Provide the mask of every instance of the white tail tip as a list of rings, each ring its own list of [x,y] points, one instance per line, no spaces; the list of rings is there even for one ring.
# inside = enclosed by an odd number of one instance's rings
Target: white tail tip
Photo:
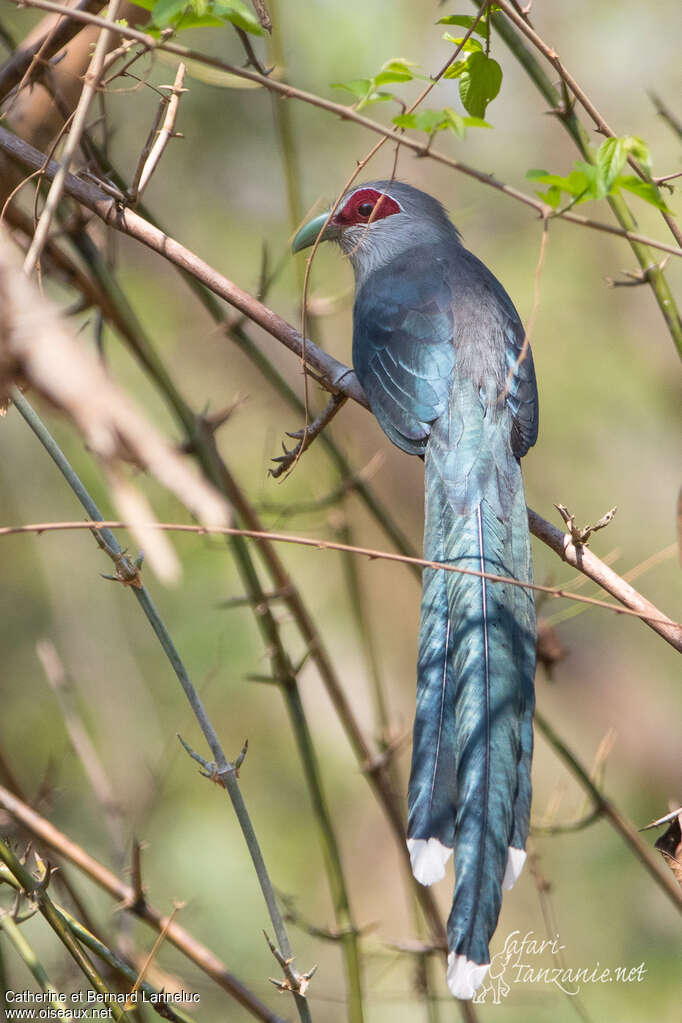
[[[409,851],[413,875],[421,885],[430,885],[442,879],[445,875],[445,865],[452,854],[453,850],[445,846],[437,839],[432,837],[426,840],[422,839],[407,839],[407,846]]]
[[[505,873],[502,884],[504,889],[511,890],[521,874],[526,858],[526,851],[510,846],[508,850],[508,858]]]
[[[483,983],[490,968],[490,964],[481,965],[469,960],[463,955],[457,955],[452,951],[448,957],[447,982],[450,990],[454,997],[467,1000],[472,998],[477,990]]]

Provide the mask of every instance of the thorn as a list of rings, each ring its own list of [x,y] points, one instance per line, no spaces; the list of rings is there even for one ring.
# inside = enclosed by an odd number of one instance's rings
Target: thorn
[[[561,515],[568,530],[571,536],[572,543],[577,546],[587,546],[592,533],[604,528],[611,522],[617,510],[617,505],[611,509],[596,522],[592,525],[587,525],[581,529],[575,526],[575,516],[564,506],[556,503],[555,506]]]
[[[678,815],[682,813],[682,807],[678,807],[662,817],[653,821],[647,825],[638,830],[642,832],[653,828],[658,827],[675,819]]]
[[[639,269],[635,271],[623,270],[619,272],[629,280],[618,280],[610,277],[606,277],[607,285],[612,288],[621,287],[631,287],[649,283],[651,271],[656,270],[663,270],[669,260],[670,256],[666,255],[660,262],[651,264],[644,269]]]
[[[236,776],[239,777],[239,770],[246,756],[248,749],[248,739],[246,739],[240,753],[234,762],[234,768]]]

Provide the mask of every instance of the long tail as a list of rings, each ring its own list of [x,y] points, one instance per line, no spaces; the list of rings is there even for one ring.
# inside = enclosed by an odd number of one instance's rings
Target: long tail
[[[470,998],[486,976],[490,960],[488,944],[497,924],[503,887],[512,887],[523,865],[529,823],[536,628],[533,597],[530,591],[469,575],[424,569],[416,711],[409,796],[408,844],[415,876],[422,884],[432,883],[444,876],[446,862],[454,847],[456,884],[448,926],[448,983],[455,997]],[[430,444],[426,456],[425,558],[524,581],[532,580],[527,514],[519,464],[511,452],[502,428],[483,422],[475,435],[475,450],[469,462],[449,445]]]

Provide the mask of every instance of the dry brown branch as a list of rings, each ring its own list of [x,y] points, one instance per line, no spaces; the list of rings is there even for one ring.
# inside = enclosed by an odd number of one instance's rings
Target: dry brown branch
[[[52,180],[45,204],[24,262],[24,272],[29,275],[36,269],[63,191],[64,180],[77,150],[85,125],[90,105],[98,87],[106,53],[112,38],[111,26],[101,30],[89,67],[85,76],[82,92],[75,111],[59,169]],[[108,13],[108,22],[110,26],[117,18],[120,0],[111,0]]]
[[[135,203],[145,190],[159,162],[168,143],[175,135],[175,126],[181,94],[186,91],[183,87],[186,67],[181,61],[179,65],[174,83],[170,90],[170,95],[164,98],[161,113],[165,107],[165,116],[161,129],[146,158],[141,164],[139,172],[131,190],[131,202]]]
[[[193,275],[211,290],[234,306],[300,357],[303,350],[302,339],[296,330],[281,317],[217,272],[205,262],[132,211],[124,210],[111,198],[93,186],[68,174],[65,183],[65,190],[110,225],[130,235]],[[626,606],[650,622],[651,626],[679,650],[681,641],[678,626],[664,616],[602,563],[582,547],[576,548],[567,536],[532,511],[530,517],[531,531],[566,560],[601,584],[601,577],[605,579],[605,588]],[[368,408],[367,398],[352,371],[308,341],[306,345],[306,364],[310,372],[331,392],[340,392]],[[0,147],[30,169],[44,165],[44,156],[0,127]],[[47,177],[56,173],[56,165],[52,161],[45,169]],[[585,564],[592,565],[592,571],[586,571]]]
[[[640,614],[643,620],[674,647],[682,652],[682,628],[671,620],[665,621],[661,620],[660,613],[656,612],[652,615],[653,605],[620,576],[583,545],[575,545],[570,536],[543,519],[535,512],[529,509],[529,524],[532,533],[553,550],[565,561],[599,584],[604,589],[626,606]]]
[[[425,143],[404,135],[356,112],[352,107],[345,106],[249,70],[228,63],[220,59],[168,41],[160,41],[145,33],[131,28],[117,26],[117,31],[121,36],[138,41],[150,50],[159,49],[173,54],[185,60],[193,60],[254,82],[286,98],[293,98],[333,113],[342,119],[354,122],[411,150],[421,156],[426,156],[499,191],[534,209],[542,216],[556,216],[570,223],[607,233],[682,257],[682,248],[668,244],[622,228],[596,221],[568,210],[558,213],[539,199],[498,180],[491,174],[486,174],[447,156]],[[82,11],[70,11],[62,5],[51,0],[21,0],[27,6],[65,13],[87,24],[106,26],[106,20]]]
[[[353,554],[375,560],[386,560],[409,565],[439,569],[444,571],[484,578],[490,582],[511,585],[541,593],[556,599],[563,598],[611,611],[617,614],[641,618],[672,645],[682,653],[682,624],[674,621],[666,616],[614,573],[589,551],[583,551],[583,555],[589,554],[589,568],[591,577],[601,574],[609,583],[608,590],[622,602],[622,607],[558,587],[522,582],[514,578],[460,567],[455,565],[321,539],[268,531],[224,526],[216,527],[179,523],[162,523],[149,521],[144,528],[151,530],[209,535],[241,536],[269,543],[285,543],[312,548]],[[38,534],[79,530],[131,529],[131,524],[121,520],[82,521],[32,523],[16,526],[0,526],[0,536],[34,533]],[[533,523],[544,533],[556,529],[528,508],[531,531],[536,532]],[[291,587],[284,583],[275,593],[285,599],[292,594]],[[567,550],[572,546],[568,535],[555,530],[563,538]],[[571,564],[573,555],[569,552],[565,559]],[[608,576],[613,576],[619,582],[615,584]],[[552,536],[551,548],[557,549]]]
[[[528,22],[507,0],[500,0],[499,6],[502,11],[555,68],[565,84],[592,119],[598,132],[607,137],[615,138],[616,134],[582,88],[562,63],[556,51],[545,43]],[[678,245],[682,243],[682,234],[674,220],[667,211],[661,210],[662,215]],[[632,156],[628,156],[628,162],[639,176],[644,180],[648,180],[649,176]]]
[[[300,357],[303,349],[301,336],[289,323],[214,269],[204,261],[131,210],[123,209],[114,199],[98,188],[72,175],[66,175],[65,192],[92,211],[110,226],[137,239],[177,266],[189,272],[217,295],[233,306]],[[331,392],[339,391],[368,408],[367,399],[356,377],[348,367],[309,343],[306,364],[309,373]],[[45,156],[0,126],[0,148],[18,162],[32,170],[43,167]],[[51,180],[59,166],[51,160],[45,168],[45,176]]]
[[[234,976],[216,956],[180,925],[157,910],[145,900],[136,900],[134,889],[124,884],[112,873],[30,807],[0,785],[0,806],[33,836],[79,869],[127,911],[142,920],[159,933],[165,929],[167,940],[177,948],[202,971],[246,1008],[253,1016],[267,1023],[284,1023],[281,1017],[274,1013]]]
[[[20,271],[9,241],[0,235],[0,281],[3,292],[3,331],[0,337],[0,397],[6,397],[17,379],[26,381],[77,425],[89,447],[112,469],[116,460],[132,460],[149,471],[197,516],[208,524],[226,521],[227,507],[223,499],[175,451],[114,383],[94,356],[80,345],[54,306],[37,292],[34,286]],[[155,565],[167,576],[176,562],[168,563],[167,555]],[[150,518],[148,508],[141,508],[134,516],[141,520]],[[122,485],[117,496],[124,495]]]
[[[262,27],[269,32],[272,30],[272,22],[265,0],[252,0],[252,5]]]
[[[71,681],[67,676],[62,662],[53,643],[48,639],[41,639],[36,646],[36,651],[48,683],[57,700],[73,749],[80,760],[101,809],[116,854],[122,861],[125,851],[125,845],[122,808],[115,794],[98,753],[78,711]]]
[[[24,80],[28,81],[32,70],[39,61],[46,62],[67,44],[79,30],[79,21],[67,16],[56,19],[52,17],[45,18],[0,69],[0,98],[4,98],[10,90]],[[78,9],[87,12],[94,11],[102,6],[101,0],[79,0]]]

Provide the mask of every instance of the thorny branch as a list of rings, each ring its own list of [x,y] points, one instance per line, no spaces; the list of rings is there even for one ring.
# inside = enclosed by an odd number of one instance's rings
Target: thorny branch
[[[228,761],[202,701],[192,682],[169,633],[146,589],[141,583],[131,589],[162,647],[186,696],[195,717],[214,758],[215,773],[231,802],[250,855],[261,890],[282,954],[289,959],[293,958],[287,932],[257,838],[238,783],[234,765]],[[101,519],[101,513],[63,453],[23,395],[15,389],[12,396],[14,404],[63,475],[92,520]],[[101,532],[104,549],[116,567],[128,560],[110,528]],[[309,1005],[300,990],[294,984],[291,988],[301,1023],[310,1023],[311,1019]],[[292,975],[298,977],[298,971],[292,970]]]
[[[256,1018],[266,1023],[284,1023],[283,1019],[266,1006],[228,970],[222,961],[183,927],[160,912],[149,901],[137,899],[134,888],[121,882],[115,875],[28,805],[4,787],[0,786],[0,806],[37,839],[55,851],[81,871],[100,888],[105,891],[127,912],[143,921],[158,933],[166,930],[167,940],[219,986],[234,998]]]
[[[493,175],[483,173],[432,148],[427,144],[404,135],[356,112],[350,107],[342,105],[249,70],[172,42],[157,39],[143,32],[128,27],[116,26],[117,34],[140,42],[151,50],[160,49],[186,60],[193,60],[255,82],[287,98],[297,99],[335,114],[344,120],[351,121],[394,141],[422,156],[428,155],[432,159],[494,188],[534,209],[542,216],[557,216],[556,212],[539,199],[497,180]],[[570,211],[565,211],[559,216],[565,221],[625,238],[682,257],[682,249],[642,235],[634,231],[599,222]],[[25,5],[66,14],[83,22],[102,26],[107,24],[104,19],[76,10],[71,10],[52,0],[21,0]]]
[[[522,582],[514,578],[465,568],[449,563],[443,563],[321,539],[233,527],[214,527],[175,523],[151,522],[147,528],[164,531],[210,535],[242,536],[256,540],[284,543],[354,554],[376,560],[386,560],[483,578],[491,582],[509,585],[546,594],[554,598],[564,598],[640,618],[682,653],[682,623],[675,622],[666,616],[582,545],[574,545],[572,539],[528,508],[530,528],[565,560],[598,582],[623,603],[621,607],[558,587]],[[0,536],[33,533],[38,534],[85,529],[104,530],[131,528],[123,521],[92,520],[88,522],[50,522],[0,527]]]
[[[24,262],[24,272],[30,275],[39,263],[42,250],[45,244],[51,223],[62,195],[64,182],[77,149],[84,129],[89,108],[98,86],[106,52],[112,35],[112,26],[116,19],[120,0],[110,0],[107,23],[109,27],[103,29],[99,36],[91,62],[85,77],[82,93],[74,114],[66,144],[62,156],[62,161],[53,179],[45,204]]]

